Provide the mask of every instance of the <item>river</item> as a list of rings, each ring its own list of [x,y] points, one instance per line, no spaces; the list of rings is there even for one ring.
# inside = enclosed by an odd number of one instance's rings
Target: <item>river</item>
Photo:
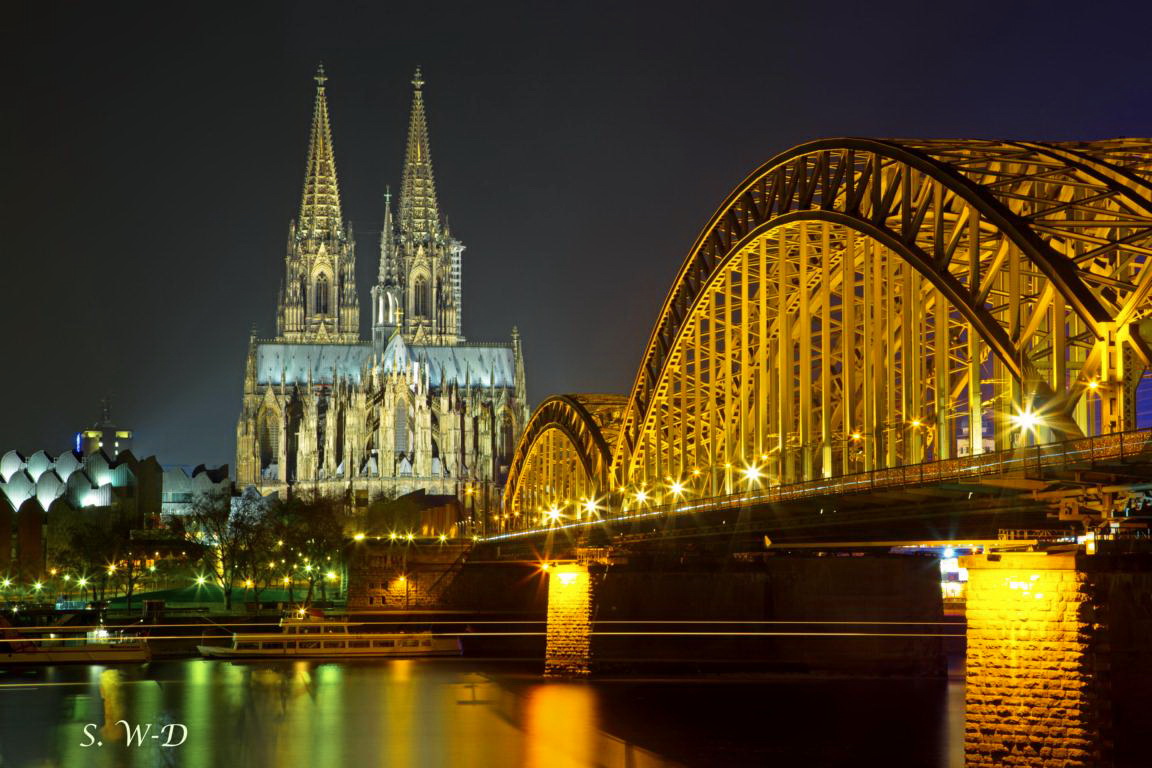
[[[600,679],[573,683],[541,679],[535,666],[484,663],[470,658],[327,663],[302,661],[234,664],[226,661],[186,660],[117,667],[95,665],[0,670],[0,766],[6,768],[179,766],[193,768],[387,766],[391,768],[442,766],[486,768],[501,766],[652,768],[659,766],[817,766],[962,768],[963,684],[959,681],[785,677],[689,677]]]

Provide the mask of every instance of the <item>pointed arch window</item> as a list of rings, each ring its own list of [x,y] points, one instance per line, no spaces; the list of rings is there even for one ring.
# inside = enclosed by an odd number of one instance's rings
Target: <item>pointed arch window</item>
[[[413,311],[416,316],[425,317],[429,315],[429,286],[427,281],[422,275],[415,280],[414,284]]]
[[[316,314],[327,314],[329,311],[329,285],[327,275],[321,274],[316,281],[314,297],[314,309]]]

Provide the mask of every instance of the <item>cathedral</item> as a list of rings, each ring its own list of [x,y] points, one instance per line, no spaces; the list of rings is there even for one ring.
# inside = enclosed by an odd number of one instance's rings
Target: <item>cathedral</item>
[[[495,508],[514,448],[528,417],[523,356],[516,328],[508,342],[468,343],[463,334],[462,243],[450,234],[437,203],[420,71],[416,72],[404,165],[395,214],[390,194],[385,196],[378,271],[370,292],[371,339],[362,340],[353,230],[342,214],[323,67],[316,76],[317,88],[299,217],[290,225],[274,340],[251,337],[246,362],[242,411],[237,428],[237,479],[240,486],[254,485],[264,492],[293,489],[346,498],[357,506],[415,491],[460,497],[469,513],[479,514]]]

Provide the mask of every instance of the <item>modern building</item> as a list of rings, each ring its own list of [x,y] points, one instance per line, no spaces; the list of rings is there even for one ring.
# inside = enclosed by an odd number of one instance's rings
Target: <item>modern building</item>
[[[343,215],[330,126],[325,74],[319,69],[303,193],[298,217],[290,225],[275,339],[249,339],[241,414],[237,429],[237,484],[255,485],[263,492],[290,488],[346,498],[363,508],[373,499],[418,491],[468,498],[468,507],[481,515],[495,506],[517,441],[529,415],[520,338],[514,328],[507,343],[467,342],[463,334],[462,243],[451,235],[441,215],[434,182],[422,79],[417,69],[402,178],[395,218],[390,195],[386,195],[376,283],[371,289],[371,336],[361,339],[353,232]]]
[[[93,425],[77,433],[75,437],[75,452],[85,456],[104,450],[108,455],[113,456],[119,455],[123,451],[132,450],[133,430],[116,425],[112,419],[109,403],[106,398],[102,403],[102,409],[101,418]]]
[[[231,492],[228,466],[211,469],[199,466],[190,474],[181,468],[164,469],[153,456],[138,460],[129,450],[123,450],[113,458],[102,448],[92,452],[67,451],[55,456],[42,450],[27,457],[12,449],[0,457],[0,574],[9,572],[38,575],[44,568],[46,527],[53,512],[63,506],[76,510],[109,508],[127,511],[141,531],[154,531],[160,526],[162,514],[186,511],[196,492],[220,489]]]

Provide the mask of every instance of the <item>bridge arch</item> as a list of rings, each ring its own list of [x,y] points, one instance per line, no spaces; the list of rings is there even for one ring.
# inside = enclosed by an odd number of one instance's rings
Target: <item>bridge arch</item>
[[[590,501],[593,512],[611,488],[610,480],[611,452],[626,401],[623,395],[570,394],[554,396],[547,399],[533,412],[516,448],[510,467],[503,498],[505,527],[537,521],[529,519],[550,512],[572,518],[590,511],[586,505]]]
[[[743,480],[782,483],[1011,447],[1024,441],[1135,428],[1135,384],[1150,360],[1141,332],[1152,312],[1152,142],[1145,140],[1063,143],[833,139],[802,144],[766,163],[736,188],[715,213],[688,254],[651,334],[612,453],[612,480],[647,497],[694,483],[700,493],[731,493]]]

